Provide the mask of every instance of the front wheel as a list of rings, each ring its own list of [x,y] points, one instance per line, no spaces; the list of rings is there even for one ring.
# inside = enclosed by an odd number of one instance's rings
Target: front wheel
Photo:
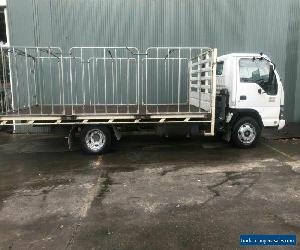
[[[233,142],[235,146],[242,148],[247,148],[254,147],[256,144],[259,138],[261,133],[261,129],[256,120],[251,117],[244,117],[237,121],[237,122],[233,128],[232,135],[232,142]]]
[[[109,148],[111,144],[111,133],[109,129],[107,127],[99,125],[100,126],[89,126],[83,127],[82,131],[81,132],[81,142],[82,150],[87,153],[90,154],[102,154],[106,152]]]

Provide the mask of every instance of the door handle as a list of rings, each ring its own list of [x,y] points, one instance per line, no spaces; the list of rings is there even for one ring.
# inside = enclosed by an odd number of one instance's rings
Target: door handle
[[[240,100],[246,100],[248,98],[244,95],[242,95],[241,97],[240,95]]]

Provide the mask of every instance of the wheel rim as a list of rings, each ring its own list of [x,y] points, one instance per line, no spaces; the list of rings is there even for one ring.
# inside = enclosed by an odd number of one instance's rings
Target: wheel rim
[[[104,133],[100,130],[96,129],[92,129],[94,130],[90,130],[86,135],[85,140],[87,146],[91,151],[96,152],[100,151],[104,146],[106,142],[106,138]]]
[[[246,123],[241,125],[238,131],[238,137],[241,142],[246,145],[249,145],[253,143],[255,139],[257,134],[256,131],[255,127],[250,123]]]

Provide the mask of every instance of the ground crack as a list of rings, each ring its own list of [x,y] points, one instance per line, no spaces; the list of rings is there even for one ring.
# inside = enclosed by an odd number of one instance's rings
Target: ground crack
[[[71,237],[68,242],[65,248],[66,249],[70,249],[74,243],[75,242],[75,238],[79,230],[79,228],[81,225],[81,218],[78,224],[77,222],[76,226],[75,224],[73,231],[72,229],[72,233]]]
[[[242,178],[246,176],[247,178],[250,173],[252,178],[254,175],[258,175],[258,177],[252,179],[254,180],[250,183],[244,188],[236,195],[238,197],[242,195],[256,183],[260,176],[260,173],[258,172],[236,173],[238,172],[226,172],[226,178],[222,181],[213,185],[211,185],[207,186],[208,190],[213,193],[213,196],[204,202],[203,205],[207,204],[210,201],[216,198],[221,196],[220,192],[217,190],[215,189],[220,186],[230,181],[234,181]],[[233,185],[238,185],[237,183],[241,184],[241,182],[234,182]]]

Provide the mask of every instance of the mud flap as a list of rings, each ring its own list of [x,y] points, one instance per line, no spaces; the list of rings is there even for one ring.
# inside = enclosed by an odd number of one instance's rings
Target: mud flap
[[[71,152],[72,149],[74,144],[75,136],[76,132],[78,128],[74,126],[73,126],[70,131],[68,137],[68,147]]]
[[[122,137],[120,132],[117,128],[116,126],[112,126],[115,137],[117,140],[118,141],[120,141],[121,137]]]
[[[231,140],[231,126],[227,126],[227,130],[226,128],[225,133],[223,133],[222,139],[227,142],[230,142]]]

